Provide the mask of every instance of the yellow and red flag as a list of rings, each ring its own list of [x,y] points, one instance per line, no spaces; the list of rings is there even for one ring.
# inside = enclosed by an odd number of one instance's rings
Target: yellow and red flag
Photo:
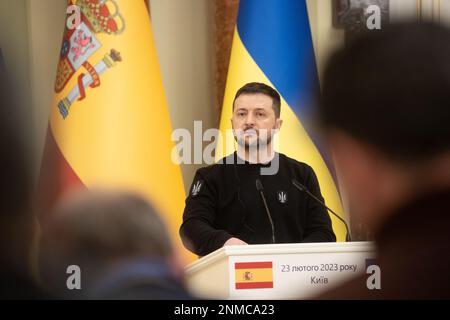
[[[135,191],[145,196],[163,214],[173,238],[180,244],[178,233],[184,205],[185,194],[180,167],[171,160],[172,143],[171,138],[172,129],[164,92],[149,15],[144,0],[70,0],[67,5],[75,5],[79,8],[80,16],[79,24],[73,30],[66,26],[60,52],[46,144],[41,175],[41,189],[43,208],[41,220],[45,220],[45,214],[54,202],[63,194],[72,188],[101,186]]]
[[[265,261],[263,262],[243,262],[235,263],[235,289],[256,289],[273,288],[273,263],[270,261]]]

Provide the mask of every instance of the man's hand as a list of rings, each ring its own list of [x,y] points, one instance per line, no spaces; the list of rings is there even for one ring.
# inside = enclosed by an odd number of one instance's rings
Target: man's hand
[[[233,238],[235,237],[228,239],[224,244],[224,246],[241,245],[248,245],[247,243],[237,238]]]

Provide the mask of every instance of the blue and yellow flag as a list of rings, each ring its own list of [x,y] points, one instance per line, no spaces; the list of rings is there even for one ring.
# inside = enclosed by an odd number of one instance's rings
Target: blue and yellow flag
[[[232,133],[226,129],[231,129],[232,105],[235,93],[240,87],[249,82],[261,82],[272,86],[280,93],[282,101],[281,109],[282,127],[279,133],[279,145],[277,151],[285,154],[290,157],[308,164],[312,167],[317,175],[326,204],[339,212],[343,211],[338,191],[333,178],[331,166],[327,165],[327,158],[315,142],[314,138],[305,126],[305,121],[311,113],[313,108],[312,100],[319,86],[313,46],[306,4],[303,0],[240,0],[237,25],[235,30],[222,112],[220,127],[224,138],[228,141],[233,138]],[[344,224],[332,216],[333,228],[339,241],[344,241],[346,232]],[[233,144],[220,140],[217,149],[219,158],[234,151]]]

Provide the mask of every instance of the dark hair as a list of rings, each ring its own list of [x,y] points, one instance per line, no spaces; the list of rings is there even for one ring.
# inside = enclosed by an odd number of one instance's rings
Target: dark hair
[[[319,119],[322,125],[341,129],[362,141],[372,144],[389,156],[404,160],[417,160],[447,150],[450,144],[450,30],[436,25],[408,23],[389,26],[381,31],[369,32],[352,42],[345,48],[338,51],[330,58],[323,77],[322,92],[319,105]]]
[[[154,207],[139,195],[127,192],[96,190],[91,189],[77,192],[64,200],[52,211],[51,217],[43,227],[40,245],[40,262],[41,276],[50,290],[64,290],[65,282],[61,280],[68,276],[65,273],[68,265],[75,264],[83,268],[85,288],[93,285],[99,275],[110,267],[114,262],[126,259],[147,258],[163,261],[169,261],[173,251],[172,243],[166,227],[159,214]]]
[[[276,118],[280,118],[280,111],[281,101],[279,93],[273,88],[263,83],[252,82],[246,84],[238,90],[233,101],[233,111],[234,109],[235,100],[241,95],[244,94],[250,94],[261,93],[271,97],[273,102],[272,106],[275,112]]]
[[[164,223],[153,206],[140,196],[132,193],[96,190],[80,191],[58,205],[52,214],[52,218],[45,228],[49,237],[53,236],[62,243],[65,241],[72,244],[72,252],[66,246],[64,251],[75,260],[87,259],[91,261],[104,262],[118,257],[149,256],[167,258],[172,254],[172,244]],[[56,247],[54,241],[46,244]]]

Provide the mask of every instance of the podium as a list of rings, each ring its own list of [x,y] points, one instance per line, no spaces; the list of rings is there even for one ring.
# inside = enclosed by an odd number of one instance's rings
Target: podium
[[[186,271],[188,288],[198,297],[212,299],[306,299],[339,285],[357,275],[365,272],[368,266],[374,264],[375,254],[375,245],[370,242],[343,242],[341,243],[305,243],[229,246],[223,247],[203,257],[187,266]]]

